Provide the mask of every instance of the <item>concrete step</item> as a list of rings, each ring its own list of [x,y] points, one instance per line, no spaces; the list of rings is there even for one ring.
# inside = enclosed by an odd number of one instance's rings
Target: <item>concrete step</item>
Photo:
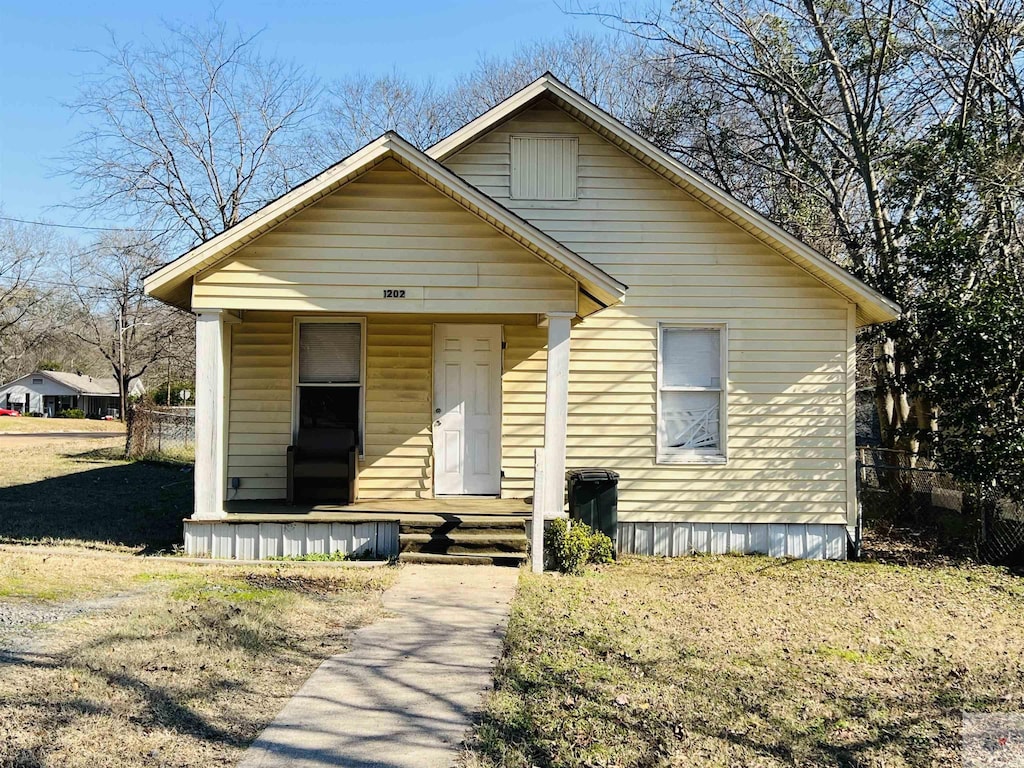
[[[473,554],[480,552],[522,553],[528,549],[528,542],[524,533],[506,530],[466,533],[459,528],[445,535],[436,535],[432,533],[404,533],[399,535],[400,552],[418,552],[436,554]]]
[[[442,520],[434,519],[414,520],[401,520],[399,528],[401,534],[434,533],[445,534],[456,529],[465,532],[511,531],[525,531],[525,519],[521,517],[502,517],[498,516],[466,517],[460,516]]]
[[[492,565],[518,567],[528,559],[526,553],[480,552],[472,555],[466,554],[435,554],[416,552],[404,552],[399,555],[399,562],[404,563],[470,565]]]

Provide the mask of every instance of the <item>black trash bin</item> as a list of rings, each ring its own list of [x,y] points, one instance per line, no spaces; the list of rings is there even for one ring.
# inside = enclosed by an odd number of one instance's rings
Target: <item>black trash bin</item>
[[[596,531],[604,532],[612,541],[614,545],[617,541],[617,487],[619,476],[616,472],[601,468],[582,468],[568,470],[566,474],[569,514],[571,519],[581,521]]]

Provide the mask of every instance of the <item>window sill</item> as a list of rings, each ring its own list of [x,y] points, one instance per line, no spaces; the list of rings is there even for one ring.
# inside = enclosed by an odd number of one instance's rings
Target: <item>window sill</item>
[[[727,456],[722,455],[709,455],[705,456],[685,455],[659,455],[656,459],[656,464],[663,465],[714,465],[719,466],[728,464]]]

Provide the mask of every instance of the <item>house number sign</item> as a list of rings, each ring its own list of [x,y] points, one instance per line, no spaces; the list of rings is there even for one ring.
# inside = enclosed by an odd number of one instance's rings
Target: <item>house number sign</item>
[[[402,299],[406,298],[406,289],[385,288],[383,291],[383,297],[386,299]]]

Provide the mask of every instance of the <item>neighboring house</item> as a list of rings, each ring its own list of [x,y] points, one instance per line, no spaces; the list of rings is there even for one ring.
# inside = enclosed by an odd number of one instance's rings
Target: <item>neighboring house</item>
[[[333,546],[337,520],[324,506],[291,509],[269,503],[287,495],[287,449],[309,425],[335,425],[358,435],[357,505],[334,510],[417,510],[430,498],[435,510],[459,496],[525,498],[534,495],[536,468],[545,479],[535,501],[549,517],[562,512],[564,468],[598,466],[619,472],[620,549],[639,552],[740,551],[841,559],[856,519],[855,446],[855,329],[899,317],[899,308],[803,243],[697,175],[548,74],[424,152],[390,132],[148,277],[146,292],[197,315],[197,441],[195,510],[186,527],[186,549],[229,556],[261,556]],[[377,528],[378,550],[395,547]]]
[[[53,418],[65,410],[80,409],[89,417],[119,416],[119,396],[117,382],[112,378],[96,378],[86,375],[54,371],[36,371],[0,386],[0,407],[18,410],[24,413],[39,413]],[[139,394],[143,391],[141,383],[136,380],[131,386],[132,394]]]

